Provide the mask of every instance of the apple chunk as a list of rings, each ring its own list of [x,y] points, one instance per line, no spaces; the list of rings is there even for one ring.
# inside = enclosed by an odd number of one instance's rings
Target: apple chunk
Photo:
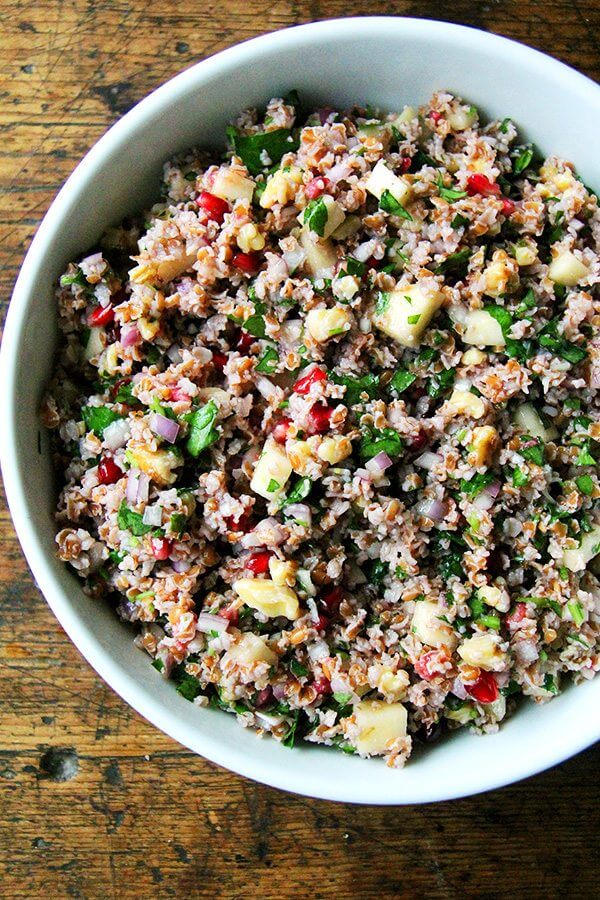
[[[444,296],[440,291],[423,289],[418,284],[405,287],[400,287],[388,294],[382,294],[375,313],[374,324],[382,331],[406,347],[415,347],[419,345],[423,334],[432,318],[443,302]]]

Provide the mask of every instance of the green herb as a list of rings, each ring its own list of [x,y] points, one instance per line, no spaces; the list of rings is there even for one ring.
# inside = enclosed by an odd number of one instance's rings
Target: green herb
[[[374,585],[379,586],[382,584],[389,571],[389,564],[379,559],[375,559],[372,564],[369,571],[369,582]]]
[[[277,491],[281,486],[279,482],[278,482],[274,479],[270,479],[269,484],[268,482],[267,490],[269,493]]]
[[[306,477],[300,477],[286,498],[284,498],[281,503],[280,508],[284,508],[289,505],[298,503],[307,498],[311,491],[312,487],[312,482],[310,478]]]
[[[489,313],[500,324],[505,341],[505,351],[509,357],[516,358],[521,360],[526,359],[533,354],[533,347],[532,342],[514,339],[510,337],[510,333],[513,322],[510,312],[503,307],[491,304],[484,307],[485,311]]]
[[[75,273],[66,273],[61,276],[60,281],[60,287],[66,287],[74,284],[80,286],[88,288],[90,286],[81,268],[77,267]]]
[[[421,314],[416,314],[408,317],[407,320],[408,324],[417,324],[421,317]]]
[[[260,338],[265,338],[266,333],[265,328],[265,321],[262,315],[254,314],[244,321],[242,326],[243,330],[255,337]]]
[[[422,150],[419,148],[413,157],[413,165],[410,167],[415,171],[425,166],[430,166],[435,168],[439,168],[439,163]]]
[[[323,237],[328,219],[328,213],[327,208],[322,197],[311,201],[304,210],[303,219],[304,224],[308,226],[318,236]]]
[[[391,428],[387,427],[380,430],[372,428],[367,430],[367,433],[363,436],[360,448],[360,456],[363,461],[367,461],[371,459],[381,452],[385,452],[392,458],[399,456],[403,448],[403,442],[398,432]]]
[[[571,615],[575,625],[579,628],[585,622],[585,612],[582,605],[579,601],[573,600],[567,603],[567,608]]]
[[[341,707],[347,706],[351,703],[352,697],[352,693],[338,692],[334,692],[332,696],[335,702]]]
[[[266,167],[276,165],[285,153],[292,152],[298,148],[299,144],[289,129],[279,129],[247,135],[240,134],[235,128],[231,127],[226,132],[236,154],[240,157],[251,175],[259,175]],[[270,159],[269,163],[263,162],[265,155]]]
[[[393,195],[387,188],[382,194],[379,201],[379,208],[384,211],[390,214],[398,216],[409,221],[413,220],[412,216],[398,200]]]
[[[177,691],[180,694],[187,700],[192,701],[201,693],[201,689],[200,684],[197,678],[185,672],[178,676]]]
[[[448,581],[452,577],[464,578],[464,572],[462,562],[462,554],[456,551],[453,551],[441,557],[438,566],[440,575],[444,581]]]
[[[578,456],[576,460],[576,465],[581,466],[596,465],[596,460],[592,455],[590,451],[590,441],[584,441],[580,448]]]
[[[115,400],[130,406],[134,405],[138,402],[133,393],[133,382],[129,381],[120,385],[116,393]]]
[[[293,720],[288,731],[282,741],[283,746],[291,750],[294,747],[300,712],[300,710],[294,710],[293,715]]]
[[[122,530],[130,531],[136,537],[142,536],[153,530],[154,526],[144,524],[142,514],[135,512],[128,507],[124,500],[118,510],[118,527]]]
[[[508,126],[512,121],[510,117],[507,117],[500,123],[499,127],[499,131],[502,133],[506,134],[508,130]]]
[[[435,270],[436,274],[449,274],[457,278],[461,278],[465,276],[468,269],[468,264],[472,253],[471,248],[466,247],[449,255],[444,261],[437,266]]]
[[[452,229],[457,229],[461,227],[467,226],[470,224],[470,220],[462,214],[457,213],[452,220],[451,225]]]
[[[552,675],[546,674],[544,679],[543,688],[546,691],[554,695],[556,695],[560,692]]]
[[[452,386],[455,378],[456,368],[449,368],[435,374],[429,379],[427,386],[427,393],[434,399],[438,398],[447,390]]]
[[[219,431],[213,426],[218,414],[218,407],[214,401],[210,400],[206,405],[194,411],[190,420],[190,429],[186,446],[187,450],[192,457],[198,457],[201,452],[216,442],[219,438]]]
[[[549,243],[553,243],[559,241],[563,237],[565,229],[561,222],[564,218],[564,212],[560,209],[556,216],[552,227],[549,231],[547,237]]]
[[[443,177],[440,172],[437,177],[437,184],[440,197],[450,202],[452,202],[463,198],[467,196],[467,192],[459,190],[444,187]]]
[[[152,662],[151,664],[157,671],[162,673],[164,669],[164,661],[159,658],[155,658]]]
[[[345,269],[338,273],[338,277],[343,277],[347,275],[355,276],[360,278],[366,273],[366,264],[352,257],[347,257],[345,264]]]
[[[390,303],[391,294],[387,292],[379,292],[376,304],[375,313],[379,316],[383,315],[388,308]]]
[[[254,369],[259,372],[267,374],[272,374],[276,369],[279,359],[276,349],[269,346]]]
[[[461,492],[472,498],[476,497],[489,485],[495,480],[496,476],[491,472],[486,472],[484,473],[477,473],[469,480],[463,478],[460,481],[460,488]]]
[[[533,159],[534,151],[531,146],[527,146],[520,149],[520,151],[516,157],[513,166],[513,170],[514,174],[520,174],[526,170],[530,165]]]
[[[522,486],[528,483],[529,479],[529,474],[518,468],[513,471],[512,476],[512,480],[514,485],[518,487]]]
[[[542,439],[538,439],[535,445],[528,447],[520,447],[518,452],[523,458],[540,466],[544,465],[544,445]]]
[[[292,659],[289,667],[291,672],[297,677],[303,677],[309,675],[309,670],[299,662],[295,659]]]
[[[533,289],[529,288],[523,297],[519,306],[516,308],[515,313],[518,317],[522,317],[528,310],[534,309],[537,305],[537,301]]]
[[[516,602],[533,603],[537,608],[544,609],[551,609],[557,616],[562,617],[562,608],[558,601],[543,597],[537,596],[528,596],[526,597],[520,597]]]
[[[538,339],[540,345],[547,349],[555,355],[560,357],[573,364],[577,364],[587,357],[587,352],[585,348],[568,341],[558,331],[559,318],[555,318],[549,322],[539,334]]]
[[[110,550],[108,558],[112,562],[117,565],[119,565],[121,561],[125,558],[126,554],[125,552],[116,550]]]
[[[579,491],[585,495],[590,496],[594,493],[594,484],[593,480],[590,475],[586,474],[576,477],[575,481]]]
[[[379,376],[369,373],[359,377],[354,377],[330,373],[331,380],[335,383],[346,387],[346,392],[343,399],[344,403],[349,406],[354,406],[360,402],[362,393],[366,393],[370,399],[374,399],[377,395],[379,382]]]
[[[488,615],[481,615],[477,620],[478,623],[487,628],[495,630],[500,630],[501,624],[500,618],[495,615]]]
[[[112,423],[125,417],[106,406],[83,406],[81,410],[82,417],[87,432],[93,431],[99,438],[102,438],[105,430]]]
[[[187,516],[181,513],[174,513],[170,516],[169,525],[169,530],[170,532],[179,536],[185,531],[187,524]]]
[[[391,380],[390,387],[399,394],[401,394],[409,388],[413,384],[417,377],[416,375],[404,370],[398,370]]]

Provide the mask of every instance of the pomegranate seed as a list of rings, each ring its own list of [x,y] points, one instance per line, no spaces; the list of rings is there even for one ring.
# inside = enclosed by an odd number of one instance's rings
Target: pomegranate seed
[[[325,371],[316,366],[314,366],[309,372],[297,380],[293,387],[293,391],[298,394],[303,395],[308,394],[312,385],[327,378]]]
[[[178,387],[174,387],[176,388],[171,388],[169,395],[169,399],[178,402],[189,402],[191,399],[189,395]]]
[[[323,591],[320,597],[321,601],[331,613],[337,612],[342,599],[342,592],[340,586],[330,586]]]
[[[252,530],[251,517],[248,512],[244,512],[240,516],[238,520],[235,522],[233,516],[225,518],[225,521],[230,530],[236,532],[241,532],[246,533]]]
[[[331,685],[329,680],[324,676],[314,680],[313,685],[315,689],[319,695],[326,695],[331,693]]]
[[[260,259],[257,253],[248,253],[238,252],[233,255],[232,260],[232,264],[241,271],[247,274],[252,275],[256,273],[260,266]]]
[[[512,613],[506,617],[505,621],[509,628],[516,628],[526,615],[527,608],[525,603],[518,603]]]
[[[473,685],[465,685],[465,689],[469,695],[475,698],[478,702],[485,703],[491,703],[498,699],[499,693],[497,682],[491,672],[481,671],[479,678]]]
[[[317,631],[321,631],[325,630],[329,623],[329,618],[321,613],[318,618],[314,626]]]
[[[214,366],[218,371],[222,371],[227,362],[227,355],[217,350],[212,350],[212,362]]]
[[[408,172],[412,163],[412,159],[409,157],[402,157],[400,164],[400,170],[401,174]]]
[[[246,352],[248,350],[252,347],[256,340],[256,338],[248,332],[241,330],[238,337],[236,344],[236,349],[242,353]]]
[[[471,196],[478,194],[485,196],[500,196],[501,190],[499,185],[491,181],[484,174],[473,174],[468,177],[467,184],[467,193]]]
[[[280,444],[285,444],[290,426],[292,424],[290,419],[285,417],[276,423],[272,431],[272,436],[275,441]]]
[[[229,606],[219,610],[217,614],[222,617],[228,620],[233,625],[237,626],[239,619],[239,610],[237,607]]]
[[[442,114],[440,112],[433,110],[432,112],[431,110],[429,115],[436,125],[437,125],[442,118]]]
[[[108,485],[116,483],[124,474],[121,468],[116,464],[112,458],[108,457],[102,457],[98,466],[97,476],[100,484]]]
[[[230,211],[230,205],[223,199],[207,191],[202,191],[196,200],[197,204],[207,215],[209,219],[221,223],[226,213]]]
[[[516,208],[516,204],[511,199],[506,197],[502,197],[502,211],[505,216],[510,217]]]
[[[320,176],[314,178],[305,185],[305,195],[311,200],[318,198],[330,188],[331,182],[325,177]]]
[[[105,307],[99,306],[88,316],[88,325],[91,327],[104,327],[109,324],[114,320],[114,309],[111,304]]]
[[[166,538],[158,537],[153,537],[151,540],[151,552],[155,559],[162,561],[168,558],[172,549],[172,541]]]
[[[366,271],[373,268],[378,269],[381,264],[382,260],[377,259],[372,255],[366,262]]]
[[[420,450],[424,447],[427,442],[427,438],[426,434],[424,430],[420,429],[410,440],[410,449],[416,451]]]
[[[262,551],[251,554],[248,558],[245,564],[247,569],[249,569],[255,575],[266,573],[269,569],[269,561],[272,555],[271,551]]]
[[[261,708],[265,706],[271,702],[273,698],[273,694],[271,686],[268,686],[257,693],[255,700],[255,707]]]
[[[315,403],[308,414],[308,425],[307,430],[310,435],[322,434],[330,430],[330,421],[333,409],[326,404],[322,403]]]

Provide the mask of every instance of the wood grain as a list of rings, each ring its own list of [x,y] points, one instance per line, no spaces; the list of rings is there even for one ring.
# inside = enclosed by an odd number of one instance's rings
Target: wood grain
[[[500,792],[434,806],[393,809],[361,808],[296,798],[240,779],[194,756],[142,720],[101,682],[73,647],[36,590],[21,555],[4,504],[0,516],[0,897],[110,898],[305,897],[321,898],[596,897],[600,871],[594,845],[600,819],[597,807],[600,749],[594,748],[550,772]],[[142,0],[42,0],[35,4],[0,0],[3,51],[0,57],[0,293],[4,309],[23,254],[42,215],[73,166],[111,123],[154,87],[198,59],[261,32],[326,17],[386,13],[445,18],[512,36],[557,56],[596,79],[600,78],[599,2],[458,0],[451,4],[370,0],[296,2],[167,0],[152,6]]]

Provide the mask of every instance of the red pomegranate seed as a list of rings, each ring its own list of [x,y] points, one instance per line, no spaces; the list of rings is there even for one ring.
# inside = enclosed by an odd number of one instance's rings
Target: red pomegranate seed
[[[420,429],[410,440],[409,445],[411,450],[417,451],[423,448],[427,442],[427,438],[426,434],[424,430]]]
[[[322,403],[315,403],[308,414],[308,423],[307,430],[310,435],[321,434],[325,433],[330,430],[330,421],[333,409],[326,404]]]
[[[169,399],[176,402],[189,402],[191,398],[189,395],[178,387],[174,387],[176,388],[171,388],[169,395]]]
[[[424,652],[414,664],[414,668],[418,675],[425,680],[430,680],[440,673],[436,671],[435,664],[440,662],[440,653],[436,650]]]
[[[314,680],[313,685],[315,689],[319,695],[326,695],[331,693],[331,685],[329,680],[324,676]]]
[[[168,558],[172,549],[172,541],[163,537],[153,537],[151,540],[151,552],[155,559],[162,561]]]
[[[256,338],[248,332],[241,330],[238,338],[236,344],[236,349],[242,353],[243,353],[250,349],[255,342]]]
[[[114,310],[113,306],[109,304],[107,307],[98,306],[88,317],[88,325],[91,327],[104,327],[109,324],[114,320]]]
[[[482,671],[477,681],[471,685],[465,685],[465,689],[467,693],[479,702],[484,703],[491,703],[498,699],[499,693],[497,682],[491,672]]]
[[[371,268],[378,269],[382,262],[383,261],[378,259],[372,256],[366,261],[365,267],[367,272]]]
[[[504,197],[502,199],[502,211],[506,217],[510,217],[516,208],[516,204],[510,198]]]
[[[316,366],[314,366],[309,372],[297,380],[293,387],[293,391],[298,394],[303,395],[308,394],[312,385],[327,378],[325,371]]]
[[[325,630],[329,623],[329,618],[321,613],[318,618],[314,626],[317,631],[321,631]]]
[[[249,569],[255,575],[266,573],[269,569],[269,561],[272,555],[271,551],[262,551],[253,553],[249,556],[245,564],[247,569]]]
[[[526,615],[527,608],[525,603],[518,603],[513,611],[506,617],[505,621],[508,627],[512,628],[516,628]]]
[[[442,114],[438,111],[432,110],[429,115],[430,117],[434,122],[436,125],[442,118]]]
[[[108,485],[116,483],[124,474],[121,468],[116,464],[112,458],[108,457],[102,457],[98,466],[98,480],[100,484]]]
[[[218,371],[222,371],[227,362],[227,355],[217,350],[212,350],[212,362],[215,367]]]
[[[316,199],[328,190],[332,184],[326,177],[320,176],[314,178],[305,185],[305,195],[311,200]]]
[[[249,513],[245,512],[240,515],[240,518],[235,522],[233,516],[225,518],[225,521],[230,530],[236,532],[241,532],[246,533],[252,530],[251,517]]]
[[[229,606],[219,610],[217,614],[221,617],[225,618],[233,625],[237,625],[239,621],[239,610],[237,607]]]
[[[471,196],[478,194],[485,196],[497,196],[501,194],[501,189],[499,185],[491,181],[484,174],[473,174],[468,177],[467,184],[467,193]]]
[[[255,253],[248,253],[238,252],[233,255],[232,260],[232,264],[241,271],[247,274],[252,275],[256,273],[260,266],[260,257]]]
[[[320,597],[321,601],[331,613],[336,612],[342,600],[342,589],[338,586],[331,586],[322,591]]]
[[[280,444],[285,444],[290,426],[292,424],[289,418],[284,417],[276,423],[272,431],[272,436],[275,441]]]
[[[205,211],[209,219],[213,220],[219,223],[223,221],[225,214],[230,211],[230,205],[223,199],[207,191],[202,191],[196,201],[198,206]]]
[[[409,157],[402,157],[400,164],[400,170],[401,174],[408,172],[412,163],[412,159]]]

